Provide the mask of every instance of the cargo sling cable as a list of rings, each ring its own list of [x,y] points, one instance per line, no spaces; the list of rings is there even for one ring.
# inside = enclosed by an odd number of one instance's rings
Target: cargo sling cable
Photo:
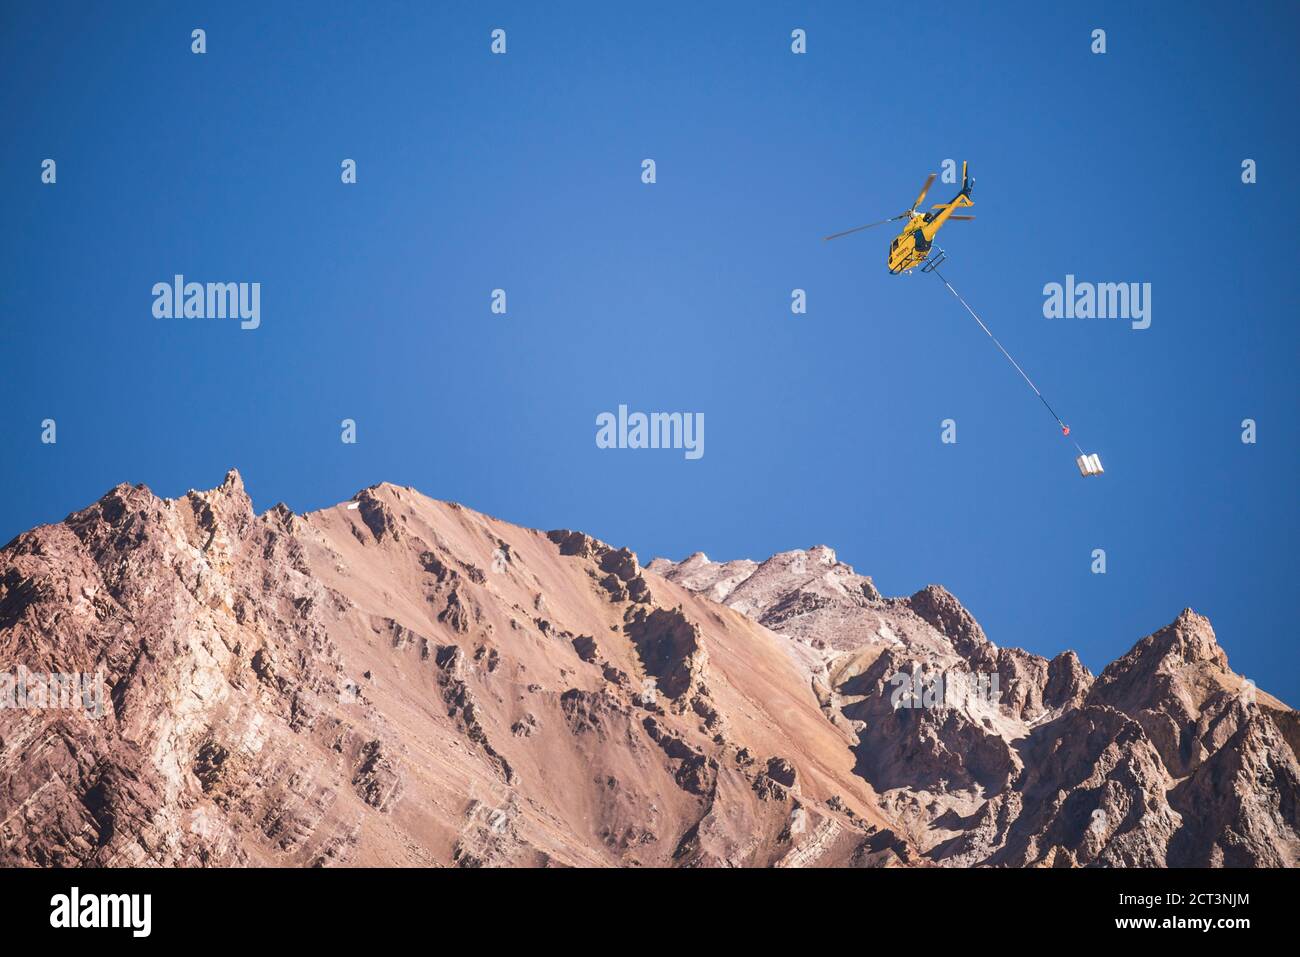
[[[1070,429],[1055,412],[1040,391],[1016,361],[983,322],[977,314],[948,281],[937,270],[936,262],[929,270],[934,273],[974,319],[1024,379],[1059,425],[1064,436],[1070,436]],[[1101,470],[1099,459],[1084,452],[1075,440],[1071,439],[1079,453],[1078,463],[1081,471],[1085,476],[1092,474],[1100,474]]]

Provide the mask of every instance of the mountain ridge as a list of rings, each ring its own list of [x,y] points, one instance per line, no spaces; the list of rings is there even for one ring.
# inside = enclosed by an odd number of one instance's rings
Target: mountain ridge
[[[718,564],[702,554],[641,566],[635,554],[574,531],[525,529],[388,482],[364,488],[346,503],[298,515],[280,503],[258,515],[233,468],[216,488],[162,500],[144,486],[119,485],[64,520],[19,534],[0,551],[0,654],[31,671],[103,674],[109,706],[100,720],[76,710],[0,708],[0,863],[8,865],[844,866],[1293,865],[1300,856],[1296,712],[1232,674],[1208,621],[1187,610],[1094,677],[1068,650],[1050,659],[994,644],[952,594],[933,584],[905,598],[887,598],[825,546]],[[919,686],[897,706],[900,677]],[[944,676],[937,707],[928,684]]]

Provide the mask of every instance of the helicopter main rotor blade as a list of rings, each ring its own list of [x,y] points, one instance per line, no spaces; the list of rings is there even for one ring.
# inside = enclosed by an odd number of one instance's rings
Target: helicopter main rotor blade
[[[858,227],[824,237],[824,241],[827,241],[881,225],[900,220],[907,217],[908,213],[903,213],[898,216],[874,223]]]
[[[923,201],[929,189],[936,178],[936,173],[931,173],[925,182],[915,202],[911,209],[917,209]]]
[[[949,221],[955,220],[968,221],[974,220],[976,217],[972,215],[950,215],[948,218]]]

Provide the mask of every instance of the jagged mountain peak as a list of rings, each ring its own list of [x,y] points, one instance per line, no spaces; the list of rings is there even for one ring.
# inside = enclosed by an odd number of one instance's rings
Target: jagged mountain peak
[[[1090,693],[1091,698],[1132,713],[1155,707],[1169,707],[1173,701],[1186,713],[1197,713],[1210,697],[1224,690],[1236,690],[1241,680],[1231,672],[1226,653],[1219,645],[1209,620],[1188,608],[1183,610],[1172,622],[1138,641],[1129,652],[1109,664],[1098,677]]]
[[[990,644],[983,630],[975,619],[947,589],[940,585],[931,584],[912,595],[908,600],[908,606],[948,639],[963,658],[974,655],[984,646]]]

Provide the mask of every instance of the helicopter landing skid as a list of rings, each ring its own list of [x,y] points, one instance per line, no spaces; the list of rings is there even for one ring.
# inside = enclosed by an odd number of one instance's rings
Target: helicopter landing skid
[[[938,248],[937,252],[931,255],[919,265],[923,273],[928,273],[933,271],[946,260],[946,252]]]

